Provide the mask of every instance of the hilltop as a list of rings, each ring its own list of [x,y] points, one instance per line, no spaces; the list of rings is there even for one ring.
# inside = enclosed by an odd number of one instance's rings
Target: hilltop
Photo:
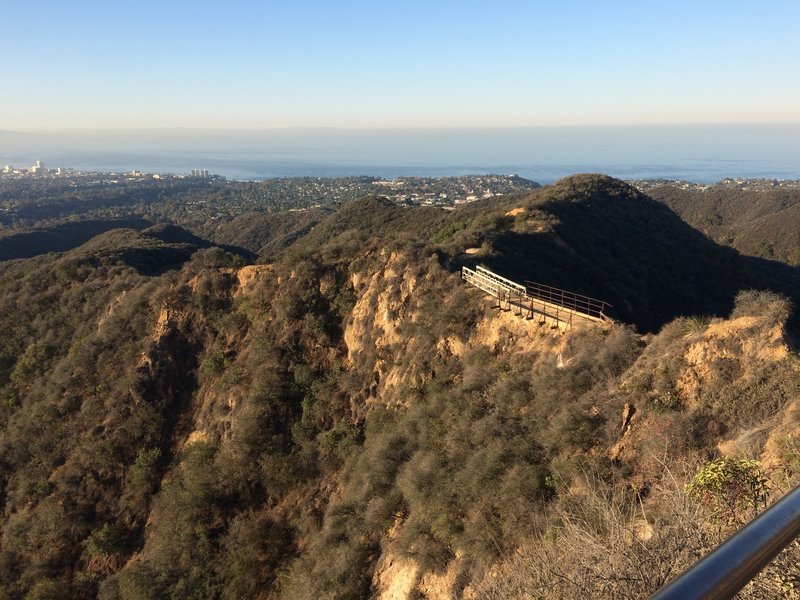
[[[705,237],[665,206],[614,178],[581,174],[531,192],[482,200],[456,208],[407,207],[374,195],[330,208],[246,216],[214,233],[233,242],[239,229],[256,256],[221,247],[173,224],[109,229],[66,251],[0,262],[0,484],[4,487],[0,587],[8,597],[201,598],[515,598],[530,594],[632,598],[647,595],[751,513],[738,505],[719,523],[713,506],[683,497],[682,484],[713,457],[756,459],[777,490],[794,480],[799,435],[800,362],[792,351],[791,301],[773,290],[791,290],[799,269],[744,256]],[[534,279],[611,301],[617,322],[563,333],[494,309],[481,292],[460,281],[459,266],[478,262],[514,279]],[[772,595],[783,582],[781,564],[756,583],[754,597]]]

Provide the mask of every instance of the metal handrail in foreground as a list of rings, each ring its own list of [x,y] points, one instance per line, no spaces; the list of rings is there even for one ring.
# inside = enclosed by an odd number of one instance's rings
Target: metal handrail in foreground
[[[721,545],[651,597],[651,600],[719,600],[731,598],[755,576],[800,534],[800,486],[798,486]]]

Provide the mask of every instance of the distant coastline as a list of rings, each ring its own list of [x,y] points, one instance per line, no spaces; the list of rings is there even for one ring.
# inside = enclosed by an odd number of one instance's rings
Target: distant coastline
[[[166,130],[35,134],[0,132],[0,165],[25,166],[40,160],[54,168],[59,166],[91,171],[186,173],[198,167],[234,180],[261,180],[266,178],[301,176],[324,177],[368,176],[390,178],[409,176],[436,177],[491,173],[513,174],[546,184],[577,172],[600,172],[622,179],[673,179],[708,184],[730,177],[748,179],[800,179],[800,124],[782,124],[597,127],[554,127],[491,129],[374,130],[302,129],[251,131]]]
[[[166,175],[190,174],[191,170],[198,167],[230,180],[243,181],[257,181],[281,177],[314,177],[331,178],[364,176],[391,179],[402,177],[449,177],[488,174],[516,175],[545,185],[576,173],[603,173],[622,180],[646,180],[659,179],[690,182],[698,184],[711,184],[727,179],[762,179],[789,180],[800,179],[800,167],[792,171],[789,165],[770,169],[764,165],[751,165],[734,162],[710,165],[702,164],[634,164],[622,166],[599,163],[591,164],[537,165],[513,164],[481,164],[438,166],[347,164],[304,162],[267,162],[243,165],[231,164],[228,159],[218,157],[157,160],[153,157],[121,158],[110,157],[101,161],[76,157],[73,161],[54,160],[43,153],[45,163],[86,172],[125,173],[136,171]],[[30,160],[0,156],[0,165],[26,166]]]

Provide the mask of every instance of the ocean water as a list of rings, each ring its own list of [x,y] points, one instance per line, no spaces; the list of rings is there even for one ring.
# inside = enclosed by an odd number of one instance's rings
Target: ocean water
[[[800,123],[784,124],[593,127],[551,127],[484,129],[349,130],[337,129],[284,129],[252,131],[187,130],[183,129],[27,134],[0,132],[0,165],[28,166],[41,159],[47,167],[70,167],[83,170],[185,173],[197,167],[233,179],[260,179],[282,176],[316,176],[325,177],[366,175],[390,178],[401,176],[446,176],[481,173],[515,174],[545,184],[577,172],[599,172],[622,178],[665,178],[707,183],[728,177],[800,179]]]

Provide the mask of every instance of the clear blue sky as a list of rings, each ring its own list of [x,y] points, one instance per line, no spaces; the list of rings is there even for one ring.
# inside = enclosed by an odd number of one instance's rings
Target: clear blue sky
[[[532,0],[310,1],[217,2],[162,0],[157,2],[93,0],[27,2],[0,0],[0,130],[179,127],[218,128],[255,128],[309,126],[360,127],[470,127],[536,125],[800,121],[800,0],[663,1]]]

